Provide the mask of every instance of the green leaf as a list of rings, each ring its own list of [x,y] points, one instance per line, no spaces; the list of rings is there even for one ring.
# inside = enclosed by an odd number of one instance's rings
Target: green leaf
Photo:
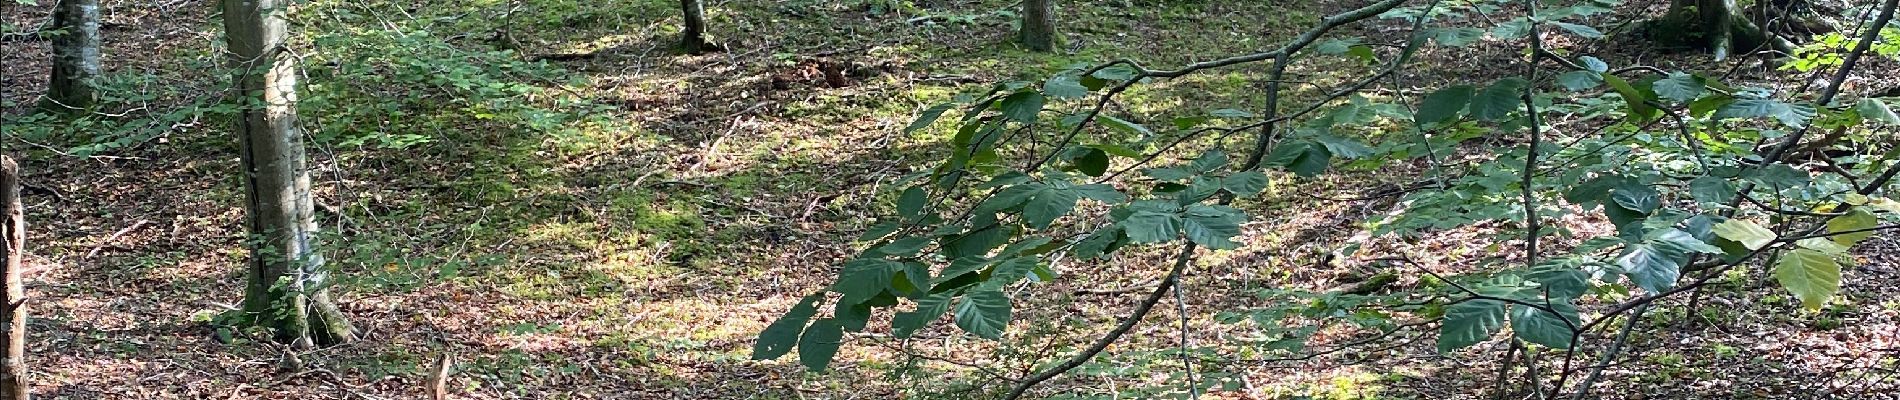
[[[1178,168],[1149,168],[1143,170],[1144,174],[1161,181],[1177,181],[1193,177],[1197,175],[1196,173],[1186,170]]]
[[[866,251],[867,255],[887,255],[905,257],[914,255],[929,244],[931,238],[926,236],[918,236],[914,237],[908,237],[896,240],[889,243]]]
[[[1045,81],[1043,88],[1043,93],[1050,97],[1061,99],[1070,99],[1086,97],[1089,93],[1089,89],[1081,84],[1076,78],[1068,76],[1056,76]]]
[[[1441,89],[1425,97],[1420,103],[1414,116],[1414,122],[1422,128],[1448,120],[1457,116],[1460,111],[1464,109],[1475,92],[1475,88],[1469,85],[1457,85]]]
[[[950,109],[955,107],[955,103],[940,103],[924,110],[910,125],[905,128],[904,132],[908,134],[928,127],[941,117],[941,115]]]
[[[850,305],[855,305],[881,293],[889,287],[896,271],[903,265],[895,261],[880,259],[853,259],[844,265],[837,282],[833,285],[832,289],[842,295],[837,302]]]
[[[1683,254],[1647,243],[1639,243],[1628,246],[1624,255],[1618,258],[1618,265],[1622,267],[1632,283],[1652,294],[1658,294],[1672,288],[1680,273],[1680,262],[1675,260]]]
[[[1283,143],[1267,156],[1266,165],[1282,166],[1301,177],[1311,177],[1323,172],[1329,165],[1331,154],[1322,146],[1307,142]]]
[[[1239,244],[1230,239],[1235,236],[1241,233],[1240,224],[1245,221],[1245,215],[1238,210],[1222,206],[1197,205],[1187,207],[1183,227],[1188,239],[1211,249],[1220,249],[1229,250],[1238,248]]]
[[[892,322],[892,332],[894,336],[901,338],[908,338],[915,332],[927,326],[948,311],[952,299],[955,295],[956,291],[947,291],[930,295],[917,301],[917,308],[912,311],[899,312],[894,315]]]
[[[1094,259],[1099,258],[1112,250],[1115,244],[1121,237],[1123,228],[1119,225],[1110,225],[1097,230],[1081,240],[1077,241],[1072,249],[1073,254],[1082,259]]]
[[[1555,268],[1543,266],[1526,274],[1525,278],[1538,283],[1544,291],[1547,298],[1554,299],[1574,299],[1584,294],[1590,287],[1588,280],[1588,274],[1577,268]]]
[[[1878,226],[1878,218],[1864,207],[1854,207],[1845,214],[1831,218],[1826,225],[1833,241],[1844,246],[1850,247],[1864,239],[1872,236],[1875,232],[1869,231],[1850,233],[1840,233],[1845,232],[1870,229]]]
[[[1780,190],[1802,187],[1808,185],[1811,181],[1811,176],[1807,171],[1795,169],[1783,163],[1776,163],[1759,168],[1751,170],[1745,174],[1744,179],[1769,188]]]
[[[1740,219],[1730,219],[1714,226],[1713,231],[1719,237],[1740,243],[1750,250],[1759,250],[1771,243],[1778,237],[1775,233],[1752,222]]]
[[[1863,98],[1856,103],[1855,112],[1865,120],[1870,122],[1892,126],[1895,125],[1900,125],[1900,114],[1898,114],[1883,100],[1876,98]]]
[[[1703,95],[1706,91],[1705,85],[1701,79],[1693,75],[1678,72],[1670,74],[1667,78],[1656,81],[1652,86],[1656,94],[1662,98],[1681,103],[1687,103]]]
[[[1025,123],[1032,123],[1036,121],[1039,113],[1043,108],[1045,99],[1042,94],[1034,91],[1021,91],[1004,98],[1000,104],[1004,118]]]
[[[1639,212],[1646,215],[1655,211],[1660,205],[1660,193],[1651,186],[1632,183],[1615,187],[1611,192],[1611,200],[1617,204],[1627,209]]]
[[[1598,73],[1603,73],[1608,71],[1608,64],[1599,58],[1592,56],[1583,56],[1578,59],[1582,65],[1590,71]]]
[[[1565,88],[1572,91],[1581,91],[1591,89],[1603,84],[1603,80],[1600,74],[1596,72],[1586,71],[1571,71],[1558,75],[1557,82]]]
[[[1582,326],[1575,306],[1565,302],[1553,302],[1548,304],[1549,310],[1518,304],[1511,305],[1510,320],[1514,336],[1529,342],[1557,349],[1568,349],[1572,347],[1575,327]]]
[[[1482,39],[1485,33],[1482,29],[1466,27],[1464,28],[1431,28],[1430,32],[1433,41],[1442,46],[1457,47],[1462,47]]]
[[[1794,249],[1780,257],[1775,267],[1774,275],[1781,284],[1801,299],[1804,306],[1810,309],[1819,309],[1840,289],[1841,279],[1841,267],[1833,257],[1820,252],[1808,249]]]
[[[1450,305],[1445,308],[1445,313],[1437,344],[1438,351],[1442,354],[1447,353],[1479,343],[1489,338],[1501,329],[1505,320],[1505,307],[1500,301],[1486,299],[1473,299]]]
[[[1816,251],[1833,256],[1847,255],[1846,254],[1850,247],[1825,238],[1807,238],[1796,242],[1797,246]]]
[[[1316,140],[1322,144],[1331,154],[1344,158],[1353,159],[1364,157],[1373,153],[1374,149],[1355,139],[1348,138],[1335,135],[1322,133],[1316,136]]]
[[[1108,155],[1105,151],[1093,148],[1089,148],[1083,155],[1074,159],[1074,165],[1076,170],[1092,177],[1098,177],[1104,175],[1109,167],[1110,161]]]
[[[1011,320],[1011,308],[1010,299],[999,290],[976,290],[967,294],[956,305],[954,315],[958,327],[977,336],[998,341]]]
[[[1040,183],[1023,183],[1002,189],[978,205],[973,212],[978,214],[993,213],[1012,208],[1027,202],[1048,186]]]
[[[805,297],[789,311],[767,326],[761,333],[753,348],[751,360],[763,360],[774,359],[789,353],[796,343],[810,318],[817,312],[816,305],[826,297],[820,292]]]
[[[1222,185],[1224,189],[1241,197],[1250,197],[1261,192],[1268,186],[1269,182],[1268,177],[1263,173],[1256,171],[1247,171],[1229,175],[1221,180]]]
[[[1795,127],[1805,126],[1808,120],[1814,117],[1816,110],[1812,107],[1804,105],[1797,105],[1770,99],[1740,99],[1716,111],[1714,118],[1718,119],[1741,118],[1754,118],[1771,117],[1788,126]]]
[[[1710,254],[1723,254],[1722,249],[1698,239],[1688,232],[1680,229],[1670,228],[1659,232],[1652,241],[1658,244],[1671,246],[1675,252],[1696,252]]]
[[[1131,215],[1120,223],[1131,243],[1139,244],[1174,241],[1179,235],[1181,228],[1180,218],[1175,214],[1150,211],[1138,211]]]
[[[1548,21],[1552,24],[1560,28],[1582,37],[1590,39],[1598,39],[1604,37],[1604,33],[1593,27],[1585,25],[1555,21]]]
[[[1102,125],[1125,133],[1139,135],[1143,137],[1153,136],[1153,132],[1148,128],[1140,124],[1124,120],[1108,115],[1100,115],[1097,119]]]
[[[1360,44],[1349,47],[1347,54],[1351,55],[1368,64],[1375,63],[1377,59],[1375,54],[1370,46]]]
[[[899,221],[885,221],[874,225],[868,229],[858,237],[857,241],[869,241],[879,239],[897,231],[901,226]]]
[[[1129,199],[1127,195],[1122,193],[1111,186],[1106,184],[1089,184],[1072,187],[1071,190],[1083,197],[1107,204],[1113,205],[1125,202]]]
[[[1704,175],[1693,180],[1689,184],[1691,197],[1702,203],[1725,204],[1735,198],[1737,190],[1728,180],[1708,175]]]
[[[823,372],[835,356],[842,342],[843,334],[843,327],[837,321],[828,318],[815,321],[805,331],[798,343],[800,362],[812,372]]]
[[[1203,173],[1215,171],[1225,166],[1230,161],[1225,153],[1217,149],[1207,151],[1197,158],[1188,164],[1193,169]]]
[[[1632,120],[1645,121],[1660,117],[1659,111],[1647,102],[1650,98],[1623,79],[1607,72],[1602,72],[1599,77],[1621,96],[1630,108],[1629,116]]]
[[[1501,121],[1507,118],[1510,113],[1523,107],[1523,93],[1526,83],[1522,78],[1512,77],[1499,80],[1483,90],[1472,99],[1468,110],[1471,116],[1478,119],[1488,121]]]
[[[1074,190],[1047,188],[1037,193],[1031,200],[1024,204],[1023,218],[1026,223],[1037,229],[1045,229],[1058,218],[1070,212],[1076,205],[1080,197]]]
[[[927,195],[922,187],[910,187],[901,194],[897,204],[897,210],[900,216],[914,220],[923,216],[923,210],[927,202]]]

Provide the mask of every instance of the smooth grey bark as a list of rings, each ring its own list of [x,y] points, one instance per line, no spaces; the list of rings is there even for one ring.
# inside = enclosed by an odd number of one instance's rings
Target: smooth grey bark
[[[59,0],[55,7],[52,27],[59,32],[52,38],[53,65],[46,103],[43,107],[52,110],[84,110],[93,104],[95,97],[92,81],[101,71],[100,48],[100,16],[98,0]]]
[[[681,46],[682,50],[690,54],[698,54],[723,50],[721,47],[708,41],[705,37],[706,24],[703,0],[680,0],[684,18]]]
[[[1023,8],[1019,29],[1019,41],[1026,47],[1033,51],[1044,52],[1052,51],[1055,46],[1055,24],[1053,8],[1053,0],[1024,0],[1022,4]]]
[[[353,329],[329,296],[327,275],[322,258],[313,247],[318,228],[315,222],[310,176],[296,113],[296,64],[282,51],[288,25],[282,15],[288,0],[221,0],[227,46],[236,71],[234,80],[246,103],[235,126],[240,144],[242,171],[246,185],[246,226],[252,255],[246,267],[247,283],[243,310],[258,324],[272,328],[279,340],[304,348],[344,343],[355,339]]]
[[[0,360],[0,399],[11,400],[27,400],[30,395],[30,386],[25,379],[25,319],[23,272],[24,231],[25,227],[19,170],[12,157],[0,156],[0,275],[4,275],[5,288],[0,297],[0,304],[6,308],[0,316],[5,318],[6,335],[0,335],[0,348],[5,348],[4,360]]]

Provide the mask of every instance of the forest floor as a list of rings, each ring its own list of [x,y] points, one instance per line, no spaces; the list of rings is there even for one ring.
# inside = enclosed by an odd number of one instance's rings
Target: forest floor
[[[1114,0],[1063,8],[1064,43],[1055,54],[1028,53],[1011,43],[1010,1],[834,1],[712,2],[712,34],[729,52],[678,55],[676,2],[660,0],[312,2],[298,10],[297,28],[341,33],[300,41],[313,94],[332,114],[308,115],[330,262],[339,271],[338,297],[365,338],[350,345],[304,352],[219,328],[216,317],[239,301],[244,257],[235,150],[224,121],[207,112],[171,113],[218,100],[220,33],[213,0],[103,1],[109,87],[136,93],[109,100],[125,114],[149,119],[56,127],[24,118],[46,79],[46,41],[0,42],[0,95],[9,124],[0,146],[24,157],[29,193],[30,378],[40,399],[200,398],[367,399],[421,398],[428,373],[443,353],[453,359],[453,399],[775,398],[989,398],[1005,383],[990,374],[1019,377],[1081,346],[1130,309],[1139,291],[1165,273],[1162,253],[1138,252],[1100,263],[1064,265],[1061,279],[1022,290],[1015,324],[1002,342],[978,340],[938,325],[908,350],[875,335],[851,339],[829,373],[807,373],[794,359],[748,360],[756,333],[803,296],[830,283],[836,263],[857,252],[852,239],[888,210],[890,183],[942,154],[943,128],[903,134],[916,112],[960,92],[1010,78],[1034,78],[1073,64],[1135,57],[1150,66],[1172,66],[1270,48],[1352,2],[1329,0],[1279,2]],[[1900,238],[1881,237],[1861,250],[1838,305],[1807,313],[1756,267],[1704,292],[1694,309],[1685,297],[1660,304],[1597,389],[1606,398],[1897,398],[1900,394]],[[1217,312],[1262,306],[1268,288],[1325,290],[1385,268],[1379,258],[1408,257],[1425,270],[1452,274],[1518,258],[1520,242],[1495,239],[1483,225],[1403,238],[1358,236],[1363,218],[1393,210],[1394,198],[1375,196],[1409,183],[1410,171],[1349,170],[1316,178],[1276,177],[1269,194],[1237,205],[1264,215],[1247,225],[1242,249],[1207,254],[1183,282],[1191,345],[1232,352],[1239,327],[1216,320]],[[1233,387],[1205,397],[1229,399],[1487,398],[1504,343],[1496,340],[1447,356],[1434,353],[1431,332],[1401,329],[1380,346],[1329,351],[1370,334],[1340,328],[1316,334],[1304,360],[1209,360],[1200,371]],[[1175,306],[1169,305],[1078,375],[1054,381],[1039,395],[1179,397]],[[1259,107],[1265,68],[1255,66],[1191,76],[1131,92],[1117,108],[1132,119],[1162,126],[1170,116],[1214,109]],[[1518,63],[1516,44],[1499,42],[1458,49],[1427,49],[1405,80],[1412,90],[1494,78]],[[1563,37],[1557,47],[1611,61],[1727,70],[1703,55]],[[1346,60],[1315,59],[1291,74],[1304,97],[1371,70]],[[9,29],[38,24],[50,3],[0,11]],[[1406,26],[1387,19],[1349,33],[1389,42]],[[1745,76],[1779,76],[1758,66],[1735,69]],[[1564,223],[1583,231],[1603,223],[1580,218]]]

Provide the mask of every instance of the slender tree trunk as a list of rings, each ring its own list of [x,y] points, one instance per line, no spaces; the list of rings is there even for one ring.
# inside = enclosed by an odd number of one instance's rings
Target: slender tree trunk
[[[95,99],[92,79],[101,72],[98,0],[59,0],[55,7],[52,27],[60,31],[52,40],[53,66],[46,104],[41,105],[48,110],[82,110],[90,107]]]
[[[1023,8],[1019,31],[1019,41],[1026,47],[1033,51],[1044,52],[1052,51],[1055,46],[1055,24],[1053,8],[1053,0],[1024,0],[1022,4]]]
[[[681,49],[690,54],[698,54],[723,50],[721,47],[708,41],[705,37],[706,24],[703,0],[680,0],[684,18],[684,30],[681,41]]]
[[[296,114],[296,67],[293,59],[282,54],[287,25],[283,17],[288,0],[221,0],[227,44],[237,71],[234,79],[249,104],[244,107],[236,126],[240,145],[242,170],[246,184],[246,226],[252,255],[248,263],[244,309],[258,323],[275,329],[278,339],[303,348],[344,343],[354,339],[352,328],[328,295],[328,280],[322,257],[313,248],[317,231],[304,148]]]
[[[0,362],[0,399],[11,400],[25,400],[29,398],[30,386],[25,379],[25,319],[23,273],[24,231],[25,227],[18,166],[11,157],[0,156],[0,269],[5,281],[4,296],[0,296],[0,304],[6,308],[3,314],[6,320],[0,324],[6,326],[7,331],[2,340],[6,352],[4,360]]]

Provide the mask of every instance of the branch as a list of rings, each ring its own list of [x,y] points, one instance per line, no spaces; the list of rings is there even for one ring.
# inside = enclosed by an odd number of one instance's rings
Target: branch
[[[1071,357],[1061,364],[1018,382],[1004,399],[1011,400],[1021,398],[1028,390],[1041,383],[1082,365],[1127,333],[1144,317],[1149,313],[1152,309],[1177,282],[1179,277],[1193,258],[1193,253],[1197,246],[1192,241],[1188,241],[1177,255],[1173,269],[1164,277],[1159,285],[1121,321],[1117,327],[1098,339],[1087,348]]]

